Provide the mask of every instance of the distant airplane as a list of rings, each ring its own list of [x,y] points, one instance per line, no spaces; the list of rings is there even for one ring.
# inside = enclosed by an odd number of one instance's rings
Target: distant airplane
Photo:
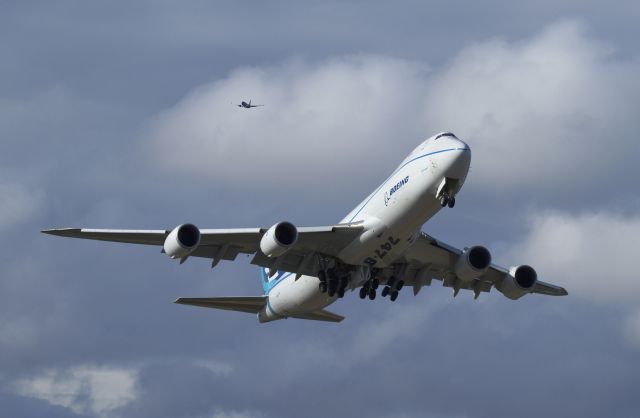
[[[357,206],[339,224],[313,227],[297,227],[286,221],[277,223],[269,228],[215,229],[200,229],[188,222],[170,230],[53,229],[41,231],[48,234],[86,239],[161,246],[164,254],[183,263],[190,256],[212,259],[212,267],[222,260],[233,260],[240,254],[254,254],[251,263],[258,266],[263,289],[263,296],[178,298],[175,303],[257,314],[259,323],[291,318],[339,322],[344,317],[323,309],[345,295],[346,290],[359,290],[359,298],[375,300],[377,287],[382,286],[381,295],[395,301],[402,287],[412,286],[414,295],[435,280],[452,289],[454,298],[460,290],[469,290],[475,297],[494,288],[513,301],[529,294],[559,296],[568,295],[564,288],[539,280],[536,271],[529,264],[504,268],[494,264],[489,250],[479,245],[459,249],[421,231],[421,226],[444,207],[454,208],[458,194],[469,172],[471,153],[470,147],[452,133],[443,132],[424,141],[410,153],[385,181]]]
[[[261,107],[265,105],[251,105],[251,99],[248,103],[244,101],[240,102],[242,103],[237,105],[239,107],[246,108]]]

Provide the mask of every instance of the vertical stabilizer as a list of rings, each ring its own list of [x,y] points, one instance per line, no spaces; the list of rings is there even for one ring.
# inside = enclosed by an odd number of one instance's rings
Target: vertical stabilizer
[[[269,277],[270,272],[269,268],[261,267],[259,269],[260,273],[260,277],[263,289],[263,294],[267,295],[271,289],[281,281],[292,274],[288,272],[278,270],[275,274]]]

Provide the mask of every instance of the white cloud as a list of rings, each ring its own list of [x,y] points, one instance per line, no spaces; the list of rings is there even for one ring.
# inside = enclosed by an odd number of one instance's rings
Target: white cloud
[[[520,260],[527,260],[538,269],[541,278],[560,283],[568,287],[570,294],[579,296],[600,302],[639,304],[637,296],[640,292],[640,282],[637,278],[637,250],[640,246],[640,216],[625,217],[619,214],[603,212],[577,215],[555,212],[547,212],[533,216],[530,221],[530,234],[512,249],[509,259]]]
[[[534,216],[530,219],[529,234],[513,247],[509,258],[513,260],[525,260],[536,268],[541,279],[565,286],[571,297],[578,297],[599,303],[607,304],[630,312],[624,330],[630,341],[640,346],[640,281],[637,274],[638,252],[640,245],[640,215],[626,216],[611,212],[587,213],[577,215],[555,212],[546,212]]]
[[[436,75],[425,115],[432,125],[452,126],[471,142],[475,152],[474,175],[481,182],[507,188],[560,184],[578,188],[593,187],[592,181],[606,179],[622,160],[632,161],[638,154],[634,132],[637,126],[635,104],[640,96],[640,81],[635,75],[640,69],[638,60],[618,61],[611,47],[588,37],[584,25],[570,21],[552,25],[530,40],[517,43],[509,43],[499,40],[480,43],[463,50],[448,68]]]
[[[43,202],[43,193],[35,190],[30,190],[20,184],[6,182],[8,183],[0,183],[0,228],[3,228],[24,222],[30,218],[40,210]]]
[[[87,413],[93,413],[100,417],[110,417],[115,409],[125,405],[136,398],[135,385],[138,371],[129,369],[87,366],[77,366],[69,369],[53,369],[33,378],[24,379],[16,383],[14,388],[20,395],[42,399],[52,404],[69,408],[78,414]]]
[[[375,56],[356,56],[331,59],[318,65],[296,61],[265,69],[251,68],[237,70],[226,79],[198,88],[173,108],[157,117],[151,124],[143,148],[160,170],[206,176],[237,184],[277,182],[315,187],[327,187],[326,179],[339,177],[349,183],[355,178],[366,178],[367,171],[352,168],[378,164],[378,157],[397,146],[401,148],[399,156],[405,152],[407,143],[412,144],[427,136],[424,129],[416,130],[413,107],[425,94],[426,68],[416,63]],[[237,102],[242,99],[262,103],[264,107],[249,110],[236,107],[231,101]]]
[[[575,22],[559,22],[526,41],[510,43],[502,40],[491,40],[463,49],[451,63],[428,72],[426,63],[376,56],[356,56],[330,59],[317,63],[295,61],[272,67],[238,69],[227,78],[195,89],[182,101],[150,122],[141,150],[161,172],[204,176],[245,187],[266,187],[275,183],[307,187],[314,192],[334,184],[361,185],[373,172],[383,175],[422,139],[438,131],[452,130],[469,141],[474,151],[473,177],[492,188],[517,188],[571,183],[573,188],[592,187],[590,181],[602,181],[603,176],[639,154],[634,138],[630,135],[636,124],[635,105],[640,97],[640,83],[635,75],[640,69],[640,62],[616,60],[609,46],[588,37],[583,26]],[[239,109],[230,103],[249,98],[267,106],[253,110]]]

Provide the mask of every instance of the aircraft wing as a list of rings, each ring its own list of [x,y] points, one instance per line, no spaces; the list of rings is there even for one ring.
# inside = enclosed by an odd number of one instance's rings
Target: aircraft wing
[[[212,259],[214,265],[221,260],[234,260],[240,254],[255,254],[251,262],[256,265],[304,274],[313,274],[317,272],[316,255],[335,256],[359,234],[363,228],[361,223],[314,227],[297,227],[298,238],[295,244],[282,256],[276,259],[267,257],[259,251],[261,238],[269,228],[209,229],[200,229],[200,244],[189,256],[208,258]],[[42,233],[66,237],[125,243],[162,246],[171,230],[139,230],[62,228],[43,230]]]
[[[405,283],[414,287],[414,294],[418,293],[421,287],[430,285],[434,278],[443,282],[443,286],[454,288],[471,290],[475,292],[476,296],[481,292],[489,292],[492,287],[500,285],[508,273],[508,269],[492,264],[486,273],[469,283],[465,283],[457,280],[454,270],[455,264],[462,251],[422,232],[414,244],[409,250],[405,256],[408,267]],[[569,294],[564,288],[538,280],[531,293],[535,293],[553,296],[564,296]]]

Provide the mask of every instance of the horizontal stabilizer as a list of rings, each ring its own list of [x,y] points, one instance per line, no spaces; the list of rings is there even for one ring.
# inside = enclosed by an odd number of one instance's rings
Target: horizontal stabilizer
[[[344,318],[344,317],[336,314],[327,310],[321,310],[313,312],[297,315],[291,315],[292,318],[311,320],[323,321],[332,322],[341,322]]]
[[[175,303],[194,306],[227,310],[244,312],[257,314],[265,305],[267,301],[267,296],[259,296],[255,297],[220,297],[198,298],[178,298]]]
[[[175,303],[194,306],[252,313],[256,314],[261,311],[267,302],[268,296],[257,296],[255,297],[220,297],[198,298],[178,298]],[[320,310],[315,312],[293,315],[288,316],[292,318],[332,322],[341,322],[344,317],[326,310]]]

